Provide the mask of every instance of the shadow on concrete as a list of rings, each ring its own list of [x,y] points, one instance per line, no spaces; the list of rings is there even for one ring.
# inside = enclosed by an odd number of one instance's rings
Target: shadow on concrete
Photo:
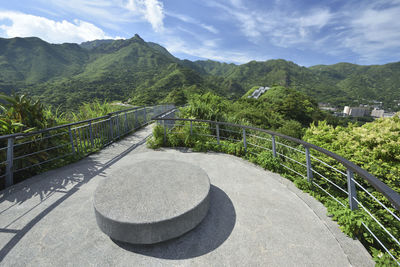
[[[58,192],[62,192],[72,185],[76,185],[80,186],[88,182],[93,177],[100,174],[105,170],[142,144],[146,141],[147,137],[139,142],[130,146],[126,149],[107,162],[103,164],[86,157],[78,161],[59,168],[48,171],[27,179],[11,187],[1,190],[0,191],[0,203],[4,201],[8,201],[15,204],[10,205],[7,209],[0,210],[0,215],[14,206],[21,204],[35,196],[39,196],[42,202],[54,193]],[[92,154],[95,155],[102,152],[101,150]]]
[[[129,251],[140,254],[153,257],[165,259],[185,259],[197,257],[209,253],[217,248],[227,240],[234,228],[236,220],[236,213],[232,202],[226,193],[217,187],[213,185],[211,187],[210,201],[211,199],[210,208],[207,215],[199,225],[187,233],[177,238],[156,244],[148,245],[136,245],[113,240],[113,242],[122,248]]]
[[[29,231],[35,225],[44,217],[72,195],[79,190],[81,186],[89,182],[94,177],[103,173],[107,169],[124,157],[130,152],[145,142],[146,138],[141,141],[132,145],[122,152],[103,164],[89,158],[85,158],[75,163],[39,175],[11,188],[1,191],[3,195],[0,199],[0,203],[6,200],[12,203],[8,208],[0,211],[0,215],[7,210],[26,201],[34,196],[39,195],[41,199],[39,203],[35,205],[23,214],[13,219],[11,223],[3,228],[0,228],[0,233],[16,233],[0,250],[0,263],[7,255]],[[20,230],[12,231],[6,229],[11,225],[45,202],[54,192],[65,193],[31,220]],[[35,178],[41,178],[36,181]],[[71,189],[66,189],[71,186],[72,185]]]

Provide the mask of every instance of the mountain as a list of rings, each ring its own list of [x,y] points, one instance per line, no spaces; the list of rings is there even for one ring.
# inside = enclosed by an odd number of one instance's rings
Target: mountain
[[[319,65],[306,68],[289,61],[279,59],[261,62],[255,61],[240,65],[229,64],[212,61],[195,61],[194,63],[201,67],[203,71],[211,75],[217,75],[230,80],[249,90],[255,87],[265,86],[280,85],[293,88],[304,93],[314,98],[320,102],[328,102],[339,105],[357,105],[361,103],[366,104],[375,101],[382,101],[385,108],[392,108],[397,111],[400,108],[397,103],[400,103],[400,62],[381,65],[376,65],[364,66],[347,63],[340,63],[332,65]]]
[[[72,108],[83,101],[90,101],[96,98],[101,99],[130,101],[134,104],[149,104],[164,101],[182,102],[193,93],[202,93],[210,91],[231,99],[241,98],[251,87],[280,85],[292,88],[307,94],[322,102],[329,102],[335,104],[345,104],[377,100],[384,102],[386,106],[394,107],[396,103],[392,100],[400,100],[400,62],[382,65],[364,66],[346,63],[331,65],[319,65],[307,68],[282,59],[261,62],[253,61],[240,65],[223,63],[210,60],[191,61],[177,59],[163,47],[155,43],[144,41],[138,34],[127,40],[98,40],[76,44],[50,44],[36,37],[22,38],[0,39],[0,92],[9,93],[13,91],[25,93],[41,98],[46,104],[61,105],[67,108]]]
[[[181,61],[173,56],[164,48],[158,44],[146,42],[136,34],[133,38],[126,40],[99,40],[78,44],[50,44],[37,38],[22,38],[0,39],[0,90],[6,93],[17,91],[40,97],[46,104],[61,105],[71,108],[83,101],[90,101],[95,98],[113,100],[124,100],[131,99],[136,104],[149,104],[161,101],[167,97],[171,100],[171,91],[182,91],[187,96],[192,93],[197,93],[218,90],[218,86],[210,83],[206,73],[201,74],[194,70],[185,66]],[[240,91],[238,97],[245,92]]]
[[[89,50],[97,47],[104,44],[108,44],[113,42],[115,40],[113,39],[105,39],[101,40],[98,40],[83,42],[80,44],[81,47]]]
[[[82,71],[84,64],[88,58],[88,54],[76,44],[71,44],[67,43],[59,45],[50,44],[34,36],[29,38],[18,38],[6,39],[0,38],[0,83],[21,83],[32,84],[50,80],[56,77],[69,77]]]
[[[348,95],[355,99],[362,101],[369,100],[378,100],[387,103],[387,105],[396,101],[400,100],[400,62],[381,65],[362,66],[348,63],[340,63],[332,65],[318,65],[309,68],[320,80],[334,84]]]
[[[194,64],[201,68],[207,73],[213,75],[226,77],[228,75],[235,69],[237,68],[237,65],[233,64],[234,63],[228,64],[210,60],[205,60],[207,61],[195,61]]]

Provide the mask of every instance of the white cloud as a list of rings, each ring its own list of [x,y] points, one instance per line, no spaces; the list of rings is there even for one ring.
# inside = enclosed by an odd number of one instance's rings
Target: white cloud
[[[214,26],[201,23],[201,24],[198,25],[210,32],[216,34],[220,33],[219,32]]]
[[[175,13],[170,12],[166,12],[166,15],[176,18],[184,22],[188,23],[193,24],[202,28],[212,33],[216,34],[220,33],[219,32],[215,27],[211,25],[205,24],[201,22],[200,21],[186,15]]]
[[[74,42],[78,43],[91,40],[100,39],[112,39],[112,37],[108,36],[103,30],[88,22],[80,20],[74,20],[72,23],[65,20],[57,21],[52,20],[42,17],[18,12],[6,11],[0,11],[0,20],[11,20],[10,24],[0,23],[0,29],[2,29],[6,37],[28,37],[35,36],[52,43]]]
[[[123,32],[124,24],[128,24],[145,21],[149,22],[153,29],[157,32],[163,31],[164,27],[163,21],[164,17],[164,10],[162,2],[158,0],[67,0],[37,0],[49,7],[52,6],[57,8],[57,12],[62,16],[64,16],[72,13],[75,16],[93,21],[107,28]],[[131,33],[127,32],[128,36]]]
[[[123,0],[73,0],[64,1],[60,0],[36,0],[42,2],[42,5],[47,7],[46,10],[51,9],[55,7],[56,12],[59,16],[63,17],[71,13],[76,17],[94,20],[101,25],[105,24],[112,28],[112,24],[116,25],[117,24],[122,23],[131,22],[133,18],[125,9]],[[118,26],[114,26],[115,29]]]
[[[296,20],[299,22],[299,23],[301,27],[316,27],[320,29],[326,25],[332,17],[332,15],[329,10],[325,9],[316,9],[306,16],[303,16]]]
[[[207,2],[209,6],[220,8],[229,14],[226,19],[234,22],[239,27],[240,31],[254,43],[259,43],[269,36],[271,42],[278,46],[287,47],[296,44],[306,43],[310,41],[311,37],[316,34],[325,26],[329,24],[334,15],[327,9],[314,9],[301,13],[290,10],[272,7],[267,10],[257,10],[251,9],[243,5],[241,1],[234,0],[230,0],[230,5],[225,5],[212,0]]]
[[[336,56],[347,56],[354,53],[359,56],[360,63],[369,64],[380,62],[385,58],[394,61],[400,57],[400,21],[399,17],[400,11],[400,0],[364,1],[348,1],[334,11],[326,7],[316,7],[311,9],[297,10],[291,9],[288,1],[274,5],[269,5],[268,9],[251,9],[238,0],[226,0],[224,5],[222,1],[207,0],[207,5],[221,9],[225,15],[224,19],[237,27],[248,40],[258,45],[269,42],[278,47],[289,48],[308,49]]]
[[[236,23],[244,35],[251,38],[258,37],[262,34],[260,28],[263,25],[257,25],[257,17],[254,11],[250,11],[241,7],[240,1],[232,1],[231,4],[235,7],[225,5],[212,0],[207,2],[208,6],[220,8],[230,15],[225,17],[227,21],[231,22],[233,17],[235,23]]]
[[[223,62],[246,63],[252,60],[266,60],[266,57],[261,57],[254,55],[249,55],[248,51],[233,51],[225,49],[218,48],[217,44],[215,40],[207,41],[202,42],[197,45],[189,44],[181,39],[172,37],[167,39],[163,45],[167,48],[169,52],[179,54],[184,54],[192,56],[206,59],[210,59]]]
[[[160,32],[164,30],[163,20],[165,16],[164,14],[164,10],[162,2],[155,0],[128,0],[125,7],[134,14],[143,16],[152,26],[155,32]]]
[[[366,62],[376,60],[388,53],[388,51],[392,51],[396,50],[397,55],[392,53],[392,56],[396,57],[400,56],[398,49],[400,46],[400,22],[399,18],[400,10],[400,5],[392,6],[381,9],[374,6],[367,7],[351,17],[349,21],[349,28],[342,39],[343,45],[360,55],[362,60]]]

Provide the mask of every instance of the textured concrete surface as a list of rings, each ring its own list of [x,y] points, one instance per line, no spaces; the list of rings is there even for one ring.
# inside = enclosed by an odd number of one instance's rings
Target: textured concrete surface
[[[107,235],[116,240],[136,244],[152,244],[178,237],[192,229],[200,223],[207,214],[209,207],[210,182],[206,172],[199,167],[182,161],[164,160],[146,160],[132,164],[128,162],[124,165],[120,165],[117,171],[111,174],[99,184],[94,195],[94,207],[99,228]]]
[[[157,151],[150,151],[144,146],[136,146],[137,142],[150,132],[148,128],[112,146],[77,163],[40,175],[10,189],[0,192],[0,265],[5,266],[351,266],[373,266],[371,258],[359,242],[343,235],[336,224],[327,217],[325,208],[318,202],[300,191],[289,182],[278,175],[264,170],[239,158],[223,154],[211,153],[195,153],[185,150],[164,149]],[[210,195],[211,206],[207,215],[201,223],[191,231],[175,239],[152,245],[132,245],[112,240],[98,228],[93,209],[93,194],[98,184],[112,173],[117,171],[121,165],[146,160],[161,160],[159,159],[179,160],[201,167],[208,175],[212,184]]]

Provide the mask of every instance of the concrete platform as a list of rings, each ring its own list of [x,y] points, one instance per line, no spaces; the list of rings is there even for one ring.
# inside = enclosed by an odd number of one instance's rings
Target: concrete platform
[[[289,181],[276,174],[264,170],[244,160],[226,154],[210,153],[196,153],[183,149],[165,149],[154,151],[138,144],[152,129],[146,128],[100,152],[71,165],[37,176],[21,184],[0,193],[0,266],[206,266],[374,266],[374,262],[359,241],[346,237],[340,230],[337,224],[326,215],[326,210],[321,203],[299,190]],[[93,197],[95,190],[101,181],[118,176],[121,167],[139,162],[144,160],[174,160],[186,162],[200,167],[208,174],[211,184],[210,201],[217,204],[210,206],[208,214],[200,224],[192,230],[175,239],[151,245],[134,245],[113,241],[99,229],[93,212]]]
[[[206,215],[209,209],[210,183],[209,178],[204,170],[195,165],[180,161],[166,160],[147,160],[121,167],[117,175],[102,181],[95,191],[94,198],[94,206],[97,223],[103,232],[115,240],[135,244],[152,244],[178,237],[192,229],[200,223]]]

